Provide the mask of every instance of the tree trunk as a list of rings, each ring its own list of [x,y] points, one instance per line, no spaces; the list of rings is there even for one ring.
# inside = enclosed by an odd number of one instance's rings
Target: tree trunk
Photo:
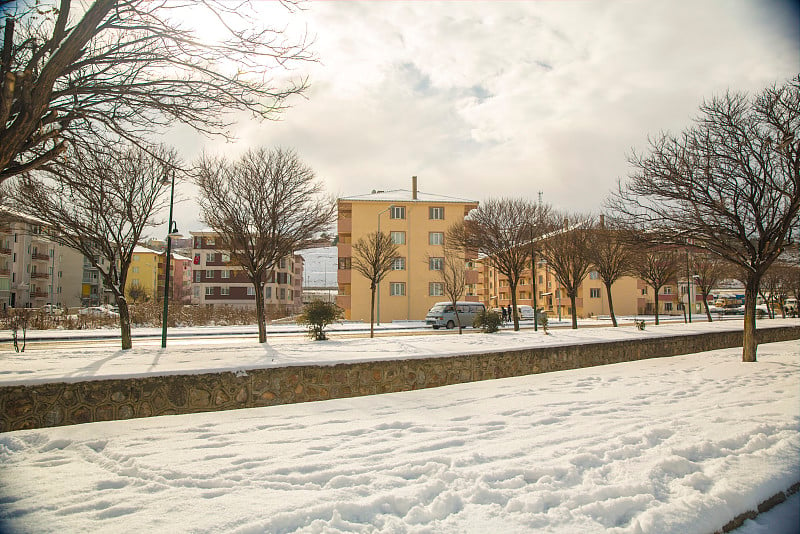
[[[576,297],[576,292],[570,291],[569,294],[571,305],[571,309],[572,329],[578,329],[577,320]]]
[[[618,326],[617,320],[615,316],[612,297],[611,289],[612,283],[604,283],[606,288],[610,314],[612,322],[613,328]]]
[[[745,309],[743,331],[743,362],[757,362],[756,320],[756,305],[761,275],[757,273],[750,272],[746,281],[745,288]]]
[[[711,316],[708,304],[707,298],[707,294],[703,291],[701,289],[701,293],[703,300],[705,311],[707,316],[708,322],[712,322],[712,316]]]
[[[659,296],[658,289],[654,288],[655,292],[655,325],[659,325]]]
[[[516,289],[516,282],[512,285],[510,282],[509,286],[511,293],[511,300],[513,320],[514,327],[514,331],[520,331],[519,323],[519,319],[517,310]]]
[[[122,350],[127,350],[132,348],[131,323],[129,310],[127,301],[123,295],[117,295],[116,300],[119,312],[119,316],[121,335],[121,346]]]
[[[371,285],[371,298],[370,321],[370,338],[374,338],[374,329],[375,307],[376,286],[373,282]]]
[[[264,288],[263,284],[259,283],[254,283],[255,288],[256,310],[258,327],[259,343],[266,343],[266,338],[265,311],[263,290]]]
[[[459,334],[463,334],[463,329],[461,324],[460,317],[458,310],[457,301],[452,301],[452,303],[458,328],[459,332]]]

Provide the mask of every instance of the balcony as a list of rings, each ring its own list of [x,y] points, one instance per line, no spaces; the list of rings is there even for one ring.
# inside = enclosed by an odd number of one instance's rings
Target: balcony
[[[30,293],[31,298],[44,298],[48,297],[48,291],[37,290]]]
[[[33,253],[31,256],[32,260],[43,261],[48,261],[51,259],[50,258],[49,254],[43,253]]]
[[[348,233],[348,234],[352,232],[352,217],[341,217],[341,215],[338,219],[338,228],[337,226],[338,233]]]
[[[0,268],[0,276],[6,276],[10,275],[10,269],[8,268]]]
[[[49,274],[45,272],[34,272],[30,274],[31,279],[47,279],[49,278]]]
[[[12,254],[12,250],[10,248],[0,247],[0,255],[10,255]]]

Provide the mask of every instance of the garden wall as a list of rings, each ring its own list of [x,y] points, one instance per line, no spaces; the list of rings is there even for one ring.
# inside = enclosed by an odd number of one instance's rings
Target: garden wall
[[[257,407],[404,391],[476,381],[548,372],[742,346],[742,331],[732,331],[564,346],[556,346],[446,357],[339,364],[331,366],[311,365],[186,375],[175,375],[20,386],[0,386],[0,432],[15,430],[144,417]],[[764,343],[800,339],[800,326],[758,329],[759,343]]]

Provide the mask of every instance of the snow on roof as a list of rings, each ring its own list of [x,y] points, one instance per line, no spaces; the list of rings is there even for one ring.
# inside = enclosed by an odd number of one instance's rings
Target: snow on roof
[[[415,202],[438,202],[461,203],[478,203],[478,201],[468,199],[428,193],[418,191],[416,199],[411,198],[413,194],[411,190],[401,189],[386,191],[375,191],[368,194],[345,197],[341,197],[340,200],[349,201],[392,201]]]
[[[156,251],[140,245],[136,245],[134,248],[133,253],[143,253],[162,254],[158,251]]]

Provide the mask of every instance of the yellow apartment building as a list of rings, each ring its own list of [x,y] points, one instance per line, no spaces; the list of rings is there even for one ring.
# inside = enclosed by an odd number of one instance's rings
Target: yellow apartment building
[[[162,253],[142,246],[135,246],[130,265],[126,282],[125,291],[126,296],[130,294],[131,289],[135,288],[150,299],[156,299],[158,289],[159,261]]]
[[[369,280],[352,268],[352,245],[362,237],[379,230],[390,235],[398,246],[399,255],[391,271],[380,284],[376,298],[376,319],[382,322],[398,320],[422,320],[434,303],[446,300],[438,273],[444,256],[444,240],[448,228],[462,219],[479,205],[477,201],[419,192],[416,177],[412,177],[412,190],[374,191],[370,194],[338,198],[338,289],[337,304],[345,310],[345,319],[370,321],[370,293]],[[476,285],[478,281],[478,271],[470,268],[467,272],[467,291],[463,300],[478,300]]]
[[[616,281],[612,286],[612,296],[615,314],[619,316],[653,315],[655,299],[653,289],[642,280],[631,276],[625,276]],[[545,309],[549,318],[571,318],[571,303],[564,287],[559,284],[546,261],[537,261],[536,269],[537,277],[536,281],[537,307]],[[601,317],[609,317],[610,311],[606,289],[597,271],[592,269],[579,287],[576,302],[577,314],[578,318]],[[510,305],[511,301],[510,289],[506,277],[498,272],[485,261],[478,261],[479,280],[477,290],[480,301],[490,308]],[[677,284],[668,284],[661,288],[659,295],[659,315],[682,315],[687,289],[685,277]],[[533,306],[532,287],[529,268],[522,273],[517,289],[517,304]],[[694,304],[691,309],[692,314],[702,313],[702,298],[692,286],[689,290]]]

